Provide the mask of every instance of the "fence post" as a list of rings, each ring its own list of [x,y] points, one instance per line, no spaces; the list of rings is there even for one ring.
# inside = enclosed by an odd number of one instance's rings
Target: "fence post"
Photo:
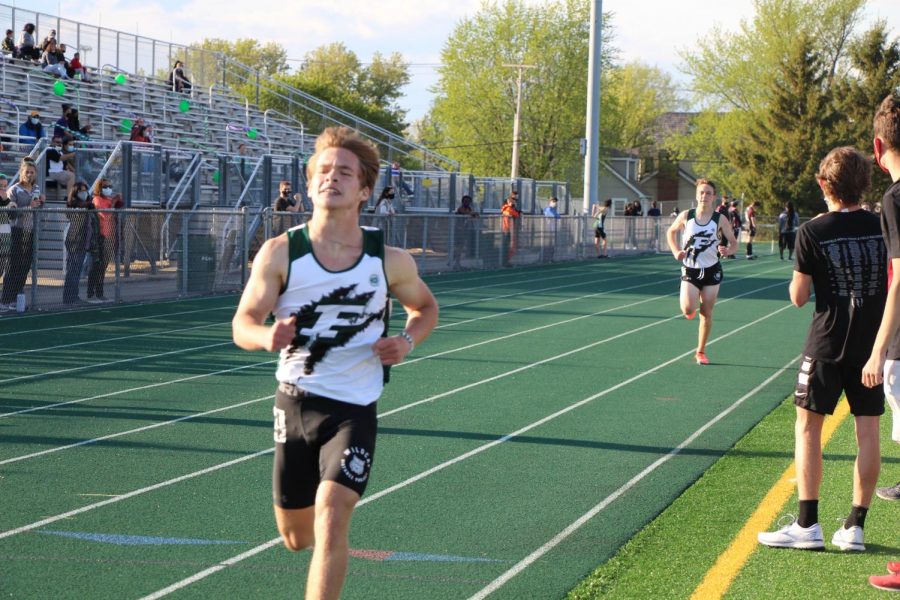
[[[181,234],[182,244],[180,260],[181,272],[181,288],[180,288],[182,295],[186,294],[188,288],[187,284],[188,280],[188,254],[189,250],[188,245],[189,215],[185,215],[182,219],[181,226]]]
[[[247,265],[249,261],[249,243],[248,234],[247,211],[247,207],[241,207],[241,220],[242,254],[241,275],[242,289],[247,281]]]
[[[124,250],[124,231],[123,224],[125,215],[112,213],[110,217],[115,218],[116,228],[115,250],[114,254],[115,258],[114,274],[115,290],[115,300],[117,303],[121,301],[120,277],[121,265],[121,257]],[[105,278],[105,273],[101,275]]]
[[[31,243],[32,247],[31,264],[31,280],[30,299],[29,306],[33,308],[35,306],[37,290],[38,276],[37,270],[38,256],[40,249],[40,238],[42,219],[42,214],[35,210],[29,208],[32,215],[33,221],[32,238]]]

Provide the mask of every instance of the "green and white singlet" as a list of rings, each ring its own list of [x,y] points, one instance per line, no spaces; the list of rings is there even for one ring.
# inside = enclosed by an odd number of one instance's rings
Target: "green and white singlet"
[[[720,214],[715,211],[706,223],[698,223],[695,209],[689,209],[682,236],[682,248],[686,253],[682,262],[685,267],[704,269],[711,267],[719,262],[718,251],[718,226]]]
[[[276,377],[279,382],[294,384],[312,394],[358,405],[367,405],[379,399],[384,384],[382,363],[371,347],[386,332],[390,302],[384,265],[384,246],[383,231],[363,226],[363,250],[357,262],[346,270],[335,272],[325,269],[314,256],[306,224],[288,230],[289,248],[289,263],[287,280],[273,312],[276,319],[296,318],[296,334],[290,346],[281,351]]]

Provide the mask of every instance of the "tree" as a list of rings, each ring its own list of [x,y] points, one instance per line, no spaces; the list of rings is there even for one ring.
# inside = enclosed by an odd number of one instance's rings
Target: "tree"
[[[793,200],[797,209],[808,214],[823,210],[821,191],[815,178],[820,161],[831,148],[848,143],[847,138],[841,139],[837,125],[844,118],[836,109],[826,82],[832,75],[830,66],[822,55],[816,53],[812,39],[807,35],[799,35],[765,91],[770,99],[767,106],[751,119],[748,138],[743,143],[725,147],[725,154],[740,170],[741,189],[752,199],[762,200],[764,212],[779,212],[787,200]]]
[[[633,149],[640,151],[654,144],[653,125],[662,114],[679,109],[680,103],[677,92],[670,76],[658,68],[645,65],[638,62],[632,62],[620,67],[613,68],[606,79],[606,88],[602,113],[607,115],[607,135],[613,137],[604,139],[604,145],[625,150]]]
[[[590,24],[589,3],[576,0],[552,0],[538,5],[518,0],[505,0],[484,4],[476,14],[459,22],[442,48],[438,82],[433,89],[436,96],[427,119],[417,125],[418,134],[439,144],[436,149],[461,162],[462,169],[479,175],[509,173],[517,89],[517,70],[503,65],[522,64],[535,66],[525,70],[520,133],[520,176],[540,179],[580,179],[579,139],[584,136],[589,32]],[[612,30],[606,15],[603,28],[603,66],[609,68],[615,51],[608,42]]]

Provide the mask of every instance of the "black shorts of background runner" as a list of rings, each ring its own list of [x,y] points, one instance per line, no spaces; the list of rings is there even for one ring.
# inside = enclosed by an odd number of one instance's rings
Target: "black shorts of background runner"
[[[723,273],[721,263],[717,263],[709,268],[693,268],[682,265],[682,271],[681,280],[689,283],[702,290],[705,286],[718,285],[723,281]]]
[[[273,503],[283,509],[298,509],[314,506],[317,489],[321,481],[333,481],[352,489],[362,496],[368,483],[374,453],[377,428],[377,403],[363,406],[333,400],[310,394],[290,384],[280,383],[276,392],[274,436],[276,441],[273,471]]]
[[[819,414],[833,414],[842,392],[846,393],[851,413],[855,416],[879,416],[885,413],[883,387],[868,388],[862,384],[862,365],[850,365],[843,362],[835,363],[820,361],[804,355],[794,393],[794,405]]]
[[[601,239],[606,239],[607,236],[605,232],[604,228],[599,227],[595,227],[594,230],[594,237],[598,239],[603,238]]]

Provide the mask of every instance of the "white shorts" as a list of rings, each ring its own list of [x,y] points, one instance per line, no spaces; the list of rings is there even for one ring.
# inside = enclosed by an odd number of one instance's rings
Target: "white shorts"
[[[886,399],[892,410],[892,432],[891,436],[894,441],[900,442],[900,360],[886,360],[883,374],[884,378],[883,387]]]

